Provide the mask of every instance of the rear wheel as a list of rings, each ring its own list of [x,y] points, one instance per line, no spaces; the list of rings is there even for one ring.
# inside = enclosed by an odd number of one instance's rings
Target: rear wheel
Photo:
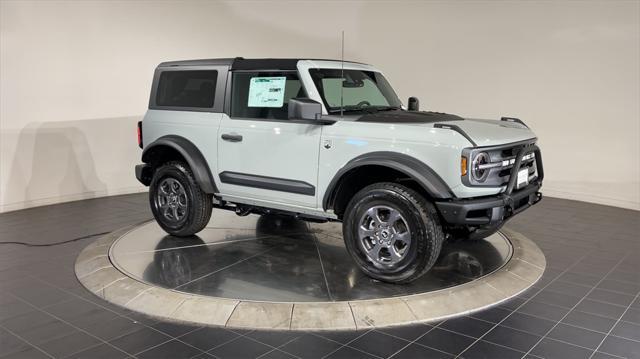
[[[359,268],[372,278],[391,283],[408,283],[422,276],[434,265],[442,247],[444,236],[435,207],[416,192],[404,186],[393,183],[379,183],[365,187],[353,197],[346,209],[343,222],[343,233],[347,249]]]
[[[179,161],[173,161],[162,165],[155,172],[149,188],[149,198],[152,211],[155,218],[159,225],[168,233],[175,236],[190,236],[200,231],[208,224],[212,210],[212,203],[211,196],[203,192],[197,183],[188,165]]]

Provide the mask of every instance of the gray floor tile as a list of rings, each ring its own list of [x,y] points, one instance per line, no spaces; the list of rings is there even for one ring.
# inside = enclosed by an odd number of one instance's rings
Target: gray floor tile
[[[435,328],[423,336],[416,341],[418,343],[428,347],[437,349],[452,355],[458,355],[465,349],[475,341],[475,339],[471,337],[440,329]]]
[[[280,349],[297,357],[308,359],[316,358],[317,359],[321,358],[335,350],[336,350],[343,345],[318,336],[310,334],[305,334],[300,337],[280,347]]]
[[[73,273],[73,262],[77,253],[92,240],[42,248],[30,248],[18,246],[0,246],[0,288],[19,297],[0,296],[0,324],[62,356],[73,353],[76,358],[124,358],[125,353],[93,337],[113,342],[131,354],[146,350],[140,357],[213,357],[198,350],[208,351],[221,357],[253,357],[261,355],[265,358],[317,358],[332,353],[331,357],[369,357],[397,352],[396,358],[448,357],[440,349],[456,354],[473,344],[461,357],[514,358],[532,348],[530,356],[571,358],[590,356],[589,348],[597,346],[608,331],[613,330],[592,358],[637,357],[640,323],[640,299],[633,301],[640,288],[636,259],[640,253],[637,243],[637,212],[571,201],[548,198],[509,223],[509,227],[535,240],[547,255],[548,267],[539,283],[515,299],[500,306],[476,313],[466,318],[449,320],[418,341],[427,346],[409,343],[433,328],[425,325],[352,332],[288,333],[253,331],[235,332],[218,328],[198,328],[161,322],[103,302],[78,284]],[[68,203],[0,214],[0,235],[40,243],[59,241],[100,231],[109,231],[150,218],[147,193]],[[47,357],[43,353],[0,328],[0,354],[18,358]],[[558,325],[536,347],[530,348],[565,315],[562,324]],[[601,236],[608,237],[607,247],[602,247]],[[574,311],[568,311],[590,292]],[[43,308],[54,316],[36,310],[33,306]],[[88,331],[91,335],[77,331],[73,326]],[[502,324],[486,334],[495,324],[503,320]],[[377,352],[368,354],[354,347]],[[180,341],[172,340],[172,336],[180,336]],[[144,326],[153,325],[159,332]],[[239,338],[240,333],[252,338]],[[516,314],[509,314],[522,305]],[[347,348],[340,346],[353,341]],[[623,314],[630,302],[632,307]]]
[[[527,332],[532,334],[541,336],[545,334],[548,330],[552,328],[555,323],[556,322],[545,319],[536,317],[529,315],[516,312],[512,315],[507,318],[501,325],[512,328]]]
[[[552,339],[555,339],[595,350],[601,341],[605,336],[605,334],[564,324],[558,324],[547,336]]]
[[[633,340],[640,342],[640,325],[628,322],[620,321],[614,327],[611,333],[613,335]]]
[[[583,348],[551,339],[545,337],[539,344],[535,346],[531,352],[533,354],[545,358],[587,358],[591,355],[592,351],[588,349]]]
[[[411,344],[392,357],[395,359],[414,359],[418,358],[441,359],[445,359],[454,358],[454,356],[438,351],[434,349],[425,347],[421,345],[415,344]]]
[[[65,357],[86,349],[101,343],[99,339],[94,338],[85,333],[76,330],[75,332],[60,338],[57,338],[38,345],[43,350],[55,357]]]
[[[225,344],[224,344],[207,352],[220,359],[231,358],[255,358],[264,354],[272,350],[274,348],[244,337],[240,337]]]
[[[521,358],[525,353],[491,343],[484,341],[479,341],[475,343],[460,356],[463,358],[474,359],[478,358],[479,359],[490,359],[501,358],[499,359]]]
[[[529,351],[541,338],[540,336],[506,327],[502,326],[498,326],[485,335],[483,340],[525,352]]]
[[[136,354],[170,340],[172,338],[157,331],[147,328],[143,328],[136,331],[111,340],[109,343],[130,354]]]
[[[629,358],[640,358],[640,342],[630,340],[613,336],[608,336],[604,341],[598,350],[602,352],[615,355],[620,357]]]
[[[141,359],[158,359],[162,358],[171,359],[190,358],[203,353],[202,351],[198,349],[183,343],[176,340],[173,340],[138,354],[136,356]]]
[[[577,311],[571,311],[561,322],[569,324],[576,326],[581,327],[592,330],[601,332],[606,333],[612,328],[615,323],[615,320],[610,318],[595,315],[583,312]]]

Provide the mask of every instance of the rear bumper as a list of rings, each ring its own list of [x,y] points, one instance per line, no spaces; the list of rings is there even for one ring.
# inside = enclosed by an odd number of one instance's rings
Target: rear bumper
[[[135,166],[135,175],[139,182],[148,187],[151,182],[153,171],[151,166],[147,164],[140,164]]]

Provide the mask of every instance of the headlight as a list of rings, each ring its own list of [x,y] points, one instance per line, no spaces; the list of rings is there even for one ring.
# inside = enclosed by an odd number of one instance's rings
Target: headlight
[[[477,153],[473,159],[472,164],[471,172],[475,180],[479,182],[484,182],[489,174],[489,169],[480,169],[481,165],[488,164],[490,161],[490,157],[488,153],[484,152],[479,152],[481,153]]]

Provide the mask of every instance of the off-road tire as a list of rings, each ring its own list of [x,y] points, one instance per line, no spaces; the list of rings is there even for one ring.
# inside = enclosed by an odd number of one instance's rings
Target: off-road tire
[[[415,191],[400,184],[384,182],[370,185],[357,192],[347,206],[343,219],[343,233],[346,247],[351,256],[363,272],[374,279],[390,283],[408,283],[417,279],[430,270],[435,263],[440,253],[444,239],[444,235],[435,206]],[[376,206],[384,206],[393,208],[401,214],[406,221],[411,233],[411,243],[407,250],[406,256],[396,266],[382,269],[373,265],[359,244],[360,238],[358,230],[362,216],[370,208]]]
[[[193,235],[204,229],[210,220],[212,209],[212,199],[210,195],[202,191],[188,165],[180,161],[172,161],[159,166],[155,171],[149,189],[149,199],[152,212],[158,224],[168,233],[175,236],[183,237]],[[166,218],[161,212],[157,198],[160,184],[166,179],[175,179],[183,188],[187,198],[186,213],[183,219],[178,221],[172,221]]]

